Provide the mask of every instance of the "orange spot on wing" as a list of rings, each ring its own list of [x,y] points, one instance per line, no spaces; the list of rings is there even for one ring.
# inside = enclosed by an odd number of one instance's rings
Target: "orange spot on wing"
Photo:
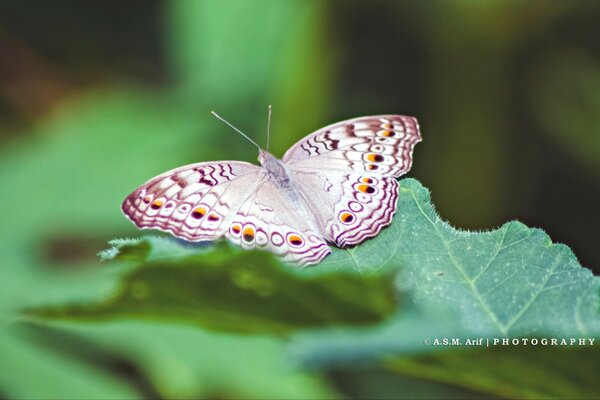
[[[158,209],[163,205],[163,201],[159,200],[155,200],[151,205],[151,208],[154,209]]]
[[[214,213],[212,213],[208,216],[208,220],[211,221],[218,221],[220,219],[218,215]]]
[[[390,130],[387,130],[383,132],[383,136],[387,137],[391,137],[395,136],[395,132]]]
[[[384,161],[384,157],[383,156],[379,154],[370,153],[368,154],[367,155],[367,160],[371,162],[380,162]]]
[[[303,244],[303,240],[300,236],[292,234],[288,238],[289,243],[295,246],[299,246]]]
[[[243,237],[245,241],[250,242],[254,239],[254,234],[255,236],[254,229],[252,228],[245,228],[243,232]]]
[[[197,208],[193,210],[191,214],[193,218],[199,219],[203,217],[206,213],[207,210],[203,207],[197,207]]]
[[[364,184],[357,186],[357,188],[358,190],[363,193],[373,194],[375,191],[375,190],[372,186]]]
[[[347,212],[343,212],[340,217],[342,222],[347,223],[349,223],[353,221],[354,220],[354,216],[351,214]]]

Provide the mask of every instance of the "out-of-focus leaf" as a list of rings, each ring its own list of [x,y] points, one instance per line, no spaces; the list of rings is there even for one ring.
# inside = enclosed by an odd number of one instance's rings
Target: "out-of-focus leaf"
[[[295,334],[288,347],[289,355],[299,364],[315,369],[338,367],[347,367],[357,364],[372,364],[377,363],[383,358],[390,355],[409,355],[427,353],[437,350],[432,346],[424,346],[424,340],[432,338],[465,338],[465,332],[457,323],[455,318],[445,310],[438,312],[431,310],[420,310],[414,306],[407,306],[393,317],[376,326],[354,329],[324,330]]]
[[[271,84],[274,67],[277,63],[279,52],[286,45],[285,36],[278,34],[289,27],[293,15],[302,5],[297,1],[283,2],[249,2],[241,0],[234,0],[224,6],[222,2],[214,0],[200,1],[169,2],[168,7],[170,32],[172,43],[169,49],[173,66],[180,85],[189,95],[206,99],[217,108],[222,104],[226,104],[230,107],[248,106],[253,99],[264,99],[266,91]]]
[[[270,336],[240,335],[207,332],[194,326],[173,324],[155,321],[128,321],[108,321],[93,324],[77,322],[57,321],[39,326],[42,336],[45,329],[51,328],[55,337],[59,339],[64,335],[64,340],[90,342],[99,354],[91,354],[82,360],[82,350],[76,346],[62,346],[62,355],[68,358],[99,364],[93,357],[106,358],[108,354],[117,355],[130,364],[142,377],[153,385],[151,389],[164,398],[258,398],[305,399],[338,398],[323,380],[310,373],[297,370],[284,358],[283,341]],[[53,347],[53,343],[48,343],[46,347]],[[130,398],[124,394],[121,398]],[[84,352],[91,352],[88,347]]]
[[[318,276],[305,276],[281,264],[273,255],[263,252],[250,252],[222,243],[210,249],[183,257],[160,257],[133,270],[125,276],[117,293],[104,302],[39,310],[34,313],[46,317],[91,320],[110,317],[157,318],[195,323],[208,328],[236,332],[256,332],[281,333],[298,329],[327,326],[339,324],[360,325],[377,322],[394,311],[396,305],[393,282],[389,274],[364,276],[340,271]],[[160,246],[160,240],[122,241],[116,246],[124,252],[115,256],[144,262],[150,253],[151,246]]]
[[[333,60],[327,50],[328,42],[325,38],[327,2],[305,2],[300,0],[248,2],[243,0],[232,0],[225,6],[218,0],[169,2],[169,20],[173,42],[171,48],[173,64],[182,93],[192,99],[200,99],[232,119],[244,129],[252,127],[251,133],[259,144],[265,145],[267,105],[273,103],[274,109],[272,145],[280,150],[292,144],[293,139],[306,134],[308,129],[316,129],[324,114],[331,84],[330,73]],[[233,108],[238,114],[230,114]],[[258,110],[265,112],[257,114]]]
[[[560,54],[549,57],[543,60],[543,67],[537,69],[534,77],[530,103],[539,123],[545,131],[557,139],[563,147],[577,155],[597,172],[600,170],[600,60],[592,58],[575,50],[563,50]]]
[[[596,372],[600,366],[600,353],[597,348],[578,348],[541,346],[538,341],[538,346],[500,347],[439,353],[409,358],[390,359],[385,363],[392,369],[406,375],[450,384],[504,398],[541,399],[579,399],[594,398],[600,391],[600,383]]]
[[[56,111],[54,116],[35,130],[35,140],[13,143],[0,159],[0,180],[3,190],[0,206],[9,209],[0,225],[0,251],[4,257],[0,269],[0,313],[35,304],[90,296],[111,288],[110,272],[80,268],[96,263],[94,252],[71,267],[56,267],[62,263],[49,258],[46,249],[56,238],[65,237],[71,238],[69,252],[77,252],[80,238],[94,237],[98,247],[115,232],[136,231],[119,212],[119,204],[132,189],[152,176],[181,163],[181,149],[188,147],[198,126],[198,116],[187,116],[169,105],[167,98],[161,98],[143,90],[127,89],[91,93],[80,97]]]
[[[30,342],[27,337],[23,337],[22,332],[16,329],[5,329],[0,329],[0,386],[4,395],[8,395],[12,398],[20,398],[101,399],[136,399],[142,397],[133,387],[106,371],[101,370],[93,365],[82,362],[74,358],[63,357],[52,349]]]
[[[293,11],[294,24],[286,26],[288,30],[294,30],[289,43],[284,44],[280,50],[279,64],[268,92],[269,102],[274,105],[270,149],[279,157],[295,142],[309,133],[335,121],[325,120],[332,95],[332,86],[335,81],[334,72],[334,50],[328,40],[322,39],[330,36],[330,20],[326,11],[332,5],[325,2],[305,2],[299,1]],[[347,118],[356,117],[348,114]]]
[[[425,400],[446,399],[479,400],[484,397],[481,392],[476,392],[456,387],[452,384],[439,383],[421,378],[401,375],[382,366],[370,366],[362,368],[347,366],[330,370],[328,375],[333,377],[338,385],[337,387],[343,395],[350,399]],[[494,397],[486,396],[490,400]]]
[[[255,159],[256,152],[240,139],[240,152],[231,146],[233,134],[207,114],[214,107],[245,128],[248,121],[265,126],[266,116],[257,119],[254,107],[261,108],[274,101],[288,104],[305,93],[293,85],[275,89],[285,78],[290,58],[297,54],[311,55],[301,59],[309,65],[317,55],[308,42],[316,41],[312,24],[324,17],[319,6],[305,7],[303,2],[266,2],[258,7],[248,7],[245,1],[225,5],[220,2],[168,2],[167,7],[172,13],[166,28],[173,40],[167,51],[176,57],[174,81],[187,89],[171,92],[163,88],[160,92],[132,87],[114,87],[78,94],[60,106],[50,118],[39,121],[34,130],[1,150],[0,175],[3,191],[0,204],[7,211],[0,227],[0,251],[3,257],[0,267],[0,316],[2,322],[13,319],[16,310],[44,305],[97,300],[115,292],[115,275],[123,271],[111,265],[99,265],[90,251],[79,258],[65,262],[60,256],[78,254],[83,246],[100,249],[103,243],[117,233],[126,234],[135,232],[134,227],[119,213],[119,204],[130,191],[154,175],[187,163],[226,158]],[[153,350],[150,345],[138,349],[140,368],[153,369],[153,383],[170,389],[164,391],[166,397],[210,397],[220,392],[229,398],[225,382],[232,387],[236,397],[292,397],[294,392],[303,397],[332,397],[313,376],[304,375],[301,379],[291,378],[295,373],[284,368],[278,344],[269,351],[254,342],[233,337],[225,344],[252,358],[254,349],[268,353],[269,362],[249,366],[238,361],[233,353],[218,360],[220,367],[197,383],[193,374],[198,370],[210,370],[211,364],[202,364],[202,352],[221,342],[208,339],[205,347],[199,346],[200,334],[181,337],[179,356],[166,355],[154,365],[142,364]],[[321,75],[298,64],[293,81],[325,102],[325,84],[318,79],[309,85],[301,84],[303,79]],[[164,364],[177,365],[187,354],[193,372],[184,377],[174,372],[165,379]],[[152,330],[142,323],[127,331],[132,341],[152,343]],[[17,384],[27,384],[14,378],[15,384],[0,394],[23,393]],[[186,391],[190,386],[212,388],[220,384],[224,390]],[[88,393],[103,393],[103,379],[100,375],[97,390],[90,386]],[[181,57],[199,51],[203,60],[191,57],[179,64]],[[163,323],[161,330],[177,329],[176,325]],[[90,330],[101,329],[105,324],[92,324]],[[195,353],[188,350],[195,346],[204,350]],[[61,357],[57,354],[57,368],[62,368]],[[310,102],[311,106],[322,108],[321,102]],[[294,34],[278,35],[285,28]],[[54,243],[63,243],[62,248],[53,249]],[[297,20],[293,17],[300,14],[309,16]],[[269,375],[278,380],[267,384]],[[246,365],[245,369],[236,370],[236,365]],[[188,385],[177,391],[180,382]],[[162,333],[166,343],[170,333]],[[233,382],[231,373],[239,371]]]

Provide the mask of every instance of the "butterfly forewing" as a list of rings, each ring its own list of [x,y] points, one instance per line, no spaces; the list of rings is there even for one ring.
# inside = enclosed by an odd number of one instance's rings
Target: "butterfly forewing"
[[[190,241],[212,240],[223,235],[227,217],[236,212],[244,196],[248,196],[258,185],[257,179],[261,168],[248,163],[234,161],[199,163],[175,169],[152,179],[129,195],[122,204],[122,210],[138,227],[163,230]]]
[[[311,134],[297,143],[288,150],[281,160],[298,168],[312,169],[319,171],[331,170],[340,171],[353,170],[360,173],[365,172],[384,175],[400,176],[409,170],[412,164],[412,154],[414,146],[421,138],[417,121],[414,117],[394,115],[385,115],[356,118],[330,125]]]

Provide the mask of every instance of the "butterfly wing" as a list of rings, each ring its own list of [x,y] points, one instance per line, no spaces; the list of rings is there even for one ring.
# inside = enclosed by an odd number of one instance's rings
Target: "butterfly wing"
[[[360,243],[366,239],[377,235],[383,227],[389,225],[396,210],[396,204],[398,196],[398,183],[393,176],[376,176],[364,174],[350,173],[346,174],[338,173],[323,173],[319,174],[311,171],[294,170],[294,176],[301,192],[309,194],[305,197],[317,219],[324,222],[323,232],[326,239],[334,243],[339,247],[346,247]]]
[[[301,265],[315,264],[331,253],[314,219],[314,215],[307,209],[306,204],[296,191],[283,188],[273,183],[267,176],[266,170],[260,184],[253,194],[249,197],[235,214],[225,236],[232,242],[241,246],[246,249],[258,248],[267,250],[280,255],[286,260]]]
[[[366,172],[379,175],[390,175],[398,177],[407,172],[412,164],[412,154],[415,144],[421,141],[421,136],[417,120],[413,117],[396,115],[382,115],[380,116],[360,117],[332,124],[309,135],[292,146],[283,156],[282,161],[287,164],[292,164],[297,168],[340,171],[345,172],[352,170],[361,173]]]
[[[246,249],[258,248],[268,250],[280,255],[286,260],[302,265],[316,263],[330,253],[330,249],[310,222],[315,218],[307,213],[304,206],[297,206],[302,202],[293,191],[283,191],[269,180],[265,170],[251,164],[231,161],[200,163],[174,169],[152,179],[131,193],[122,204],[122,209],[126,216],[140,228],[161,230],[190,241],[212,240],[223,236]]]
[[[260,168],[249,163],[232,161],[198,163],[171,170],[152,179],[132,192],[122,204],[122,211],[138,228],[157,229],[168,232],[178,237],[192,241],[212,240],[224,235],[228,226],[228,221],[238,210],[259,185]]]
[[[356,244],[370,237],[376,236],[383,227],[389,225],[395,213],[399,187],[396,178],[407,172],[411,168],[413,148],[421,139],[418,123],[414,117],[392,115],[356,118],[330,125],[308,136],[289,149],[282,159],[286,164],[316,217],[324,223],[324,236],[341,248]]]

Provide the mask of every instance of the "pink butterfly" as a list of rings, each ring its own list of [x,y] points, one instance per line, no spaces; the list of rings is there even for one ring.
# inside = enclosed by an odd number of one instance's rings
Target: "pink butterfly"
[[[223,236],[246,249],[262,248],[283,256],[285,260],[305,265],[318,263],[331,252],[328,243],[340,247],[352,246],[378,234],[382,228],[390,224],[396,211],[399,186],[396,179],[411,168],[413,148],[421,139],[418,123],[414,117],[395,115],[381,115],[355,118],[327,126],[305,137],[289,149],[281,160],[259,147],[259,166],[239,161],[221,161],[197,163],[174,169],[152,179],[138,188],[126,198],[122,205],[123,213],[140,228],[158,229],[190,241],[214,240]]]

